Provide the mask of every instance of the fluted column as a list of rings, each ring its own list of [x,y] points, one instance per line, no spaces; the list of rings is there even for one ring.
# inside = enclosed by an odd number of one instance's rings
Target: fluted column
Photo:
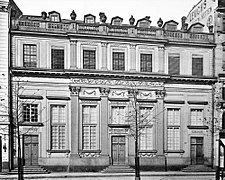
[[[71,95],[71,156],[78,155],[79,143],[79,94],[81,87],[71,86],[69,86],[70,91]]]
[[[101,155],[103,156],[107,156],[109,155],[108,144],[109,140],[108,139],[108,95],[110,90],[107,88],[100,88],[101,98],[101,117],[100,121],[101,127],[101,136],[100,134],[101,140]]]
[[[107,70],[107,42],[101,42],[102,52],[102,65],[101,69],[103,70]]]
[[[165,49],[162,45],[162,47],[159,47],[158,50],[158,72],[163,73],[165,72],[165,67],[164,69],[165,65]]]
[[[137,70],[136,65],[136,45],[134,44],[130,44],[130,71],[136,71]]]
[[[77,68],[77,41],[70,41],[70,68],[75,69]]]

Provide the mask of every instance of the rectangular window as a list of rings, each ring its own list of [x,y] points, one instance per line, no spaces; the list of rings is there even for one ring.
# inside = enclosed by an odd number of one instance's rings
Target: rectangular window
[[[23,47],[23,67],[37,67],[37,46],[32,44],[24,44]]]
[[[96,150],[97,148],[97,106],[95,105],[83,105],[82,108],[82,142],[83,150]]]
[[[65,105],[51,105],[51,148],[54,150],[61,150],[66,148],[66,126]]]
[[[192,58],[192,75],[197,76],[203,76],[203,56],[199,55],[193,55]]]
[[[112,116],[111,123],[114,124],[125,124],[125,106],[112,106],[111,112],[112,110]]]
[[[167,119],[168,123],[167,130],[168,146],[168,150],[180,150],[180,109],[174,109],[172,108],[167,110]]]
[[[152,72],[152,54],[141,54],[140,57],[140,71],[143,72]]]
[[[113,52],[113,70],[125,70],[125,56],[124,52]]]
[[[168,73],[171,75],[180,75],[180,55],[178,54],[174,54],[170,53],[168,57]]]
[[[196,126],[202,126],[203,124],[203,109],[191,109],[191,116],[190,114],[191,118],[191,125]]]
[[[64,49],[51,49],[51,65],[52,69],[64,69]]]
[[[83,69],[96,69],[96,59],[95,50],[84,50],[83,53]]]
[[[38,122],[38,105],[36,104],[23,104],[23,120],[24,122],[28,122],[33,123]]]
[[[140,150],[153,150],[153,123],[152,108],[150,107],[140,107],[140,118],[141,126],[143,126],[140,132]]]

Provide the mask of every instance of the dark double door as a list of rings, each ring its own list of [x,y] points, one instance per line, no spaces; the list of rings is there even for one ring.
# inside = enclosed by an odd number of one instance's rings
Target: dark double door
[[[37,166],[38,164],[38,135],[25,135],[23,136],[24,150],[24,165],[27,166]]]
[[[115,165],[125,165],[125,136],[112,136],[111,143],[112,141],[112,164]]]
[[[191,164],[195,165],[204,164],[204,157],[203,142],[203,137],[191,137]]]

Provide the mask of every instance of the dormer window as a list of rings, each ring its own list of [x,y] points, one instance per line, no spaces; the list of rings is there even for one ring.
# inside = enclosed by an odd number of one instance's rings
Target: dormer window
[[[56,22],[60,22],[61,21],[60,14],[58,12],[54,11],[50,12],[49,13],[49,17],[51,21]]]
[[[193,32],[203,32],[203,29],[204,25],[198,22],[199,23],[196,23],[192,24],[188,30],[188,31]]]
[[[151,20],[149,18],[151,17],[146,16],[148,17],[143,18],[138,20],[136,25],[137,27],[146,28],[150,28]]]
[[[175,21],[172,20],[170,21],[165,22],[165,24],[163,26],[164,29],[167,30],[172,31],[176,31],[177,29],[177,25],[179,24]]]
[[[84,23],[93,23],[91,24],[95,23],[95,16],[90,14],[86,15],[84,17]]]
[[[117,16],[115,17],[113,17],[111,21],[111,25],[121,26],[123,21],[123,19],[121,17]]]

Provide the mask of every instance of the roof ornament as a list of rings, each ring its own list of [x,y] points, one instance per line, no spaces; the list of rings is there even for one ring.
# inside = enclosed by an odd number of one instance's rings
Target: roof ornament
[[[76,14],[74,10],[73,10],[71,14],[70,13],[71,20],[75,20],[76,18]]]

